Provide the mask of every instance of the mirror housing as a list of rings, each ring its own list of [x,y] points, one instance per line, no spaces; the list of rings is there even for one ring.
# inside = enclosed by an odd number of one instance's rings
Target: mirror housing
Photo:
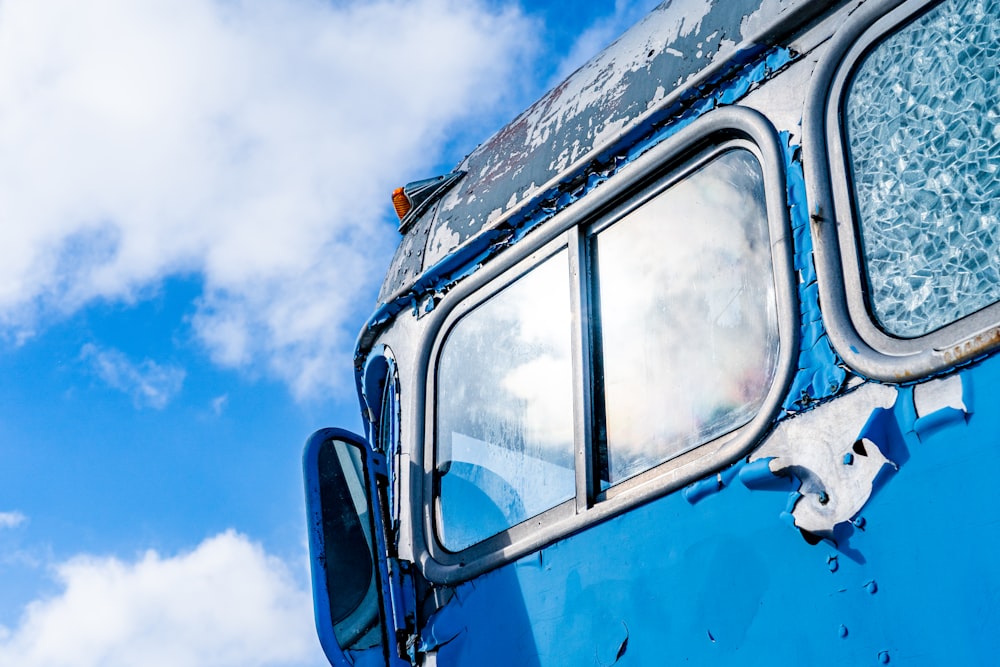
[[[316,627],[321,645],[329,661],[337,667],[353,667],[357,665],[386,664],[386,635],[382,611],[381,569],[376,547],[381,541],[371,494],[374,482],[371,450],[363,438],[343,429],[326,428],[316,432],[307,441],[304,454],[304,472],[311,572]]]

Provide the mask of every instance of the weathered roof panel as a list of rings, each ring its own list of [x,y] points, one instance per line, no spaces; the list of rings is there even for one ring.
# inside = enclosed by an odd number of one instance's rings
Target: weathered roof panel
[[[553,182],[570,167],[643,121],[664,99],[717,63],[726,62],[744,50],[785,15],[807,4],[807,0],[668,0],[474,151],[457,168],[469,173],[417,222],[399,246],[378,297],[382,304],[408,286],[420,273]],[[830,3],[811,3],[815,7]]]

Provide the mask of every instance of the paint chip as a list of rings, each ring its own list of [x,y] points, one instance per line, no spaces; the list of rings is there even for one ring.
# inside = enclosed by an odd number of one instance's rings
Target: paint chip
[[[885,455],[892,449],[894,434],[898,432],[893,411],[889,409],[895,404],[897,389],[884,385],[868,384],[827,405],[824,410],[808,412],[781,422],[778,427],[752,456],[749,468],[758,461],[768,459],[768,467],[774,475],[793,477],[798,481],[797,498],[791,511],[795,525],[811,544],[832,537],[834,527],[857,516],[873,493],[876,480],[884,470],[891,472],[898,466]]]
[[[913,391],[913,399],[918,419],[947,408],[951,408],[967,414],[970,410],[965,399],[965,389],[963,385],[962,378],[958,373],[943,378],[933,379],[914,386]]]

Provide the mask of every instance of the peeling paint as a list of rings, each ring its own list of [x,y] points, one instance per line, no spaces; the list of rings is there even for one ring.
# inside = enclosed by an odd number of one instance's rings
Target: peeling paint
[[[773,475],[793,477],[799,481],[798,498],[791,513],[797,528],[822,537],[832,537],[835,526],[849,521],[860,512],[872,494],[875,481],[885,467],[894,470],[898,466],[885,455],[892,449],[892,436],[883,420],[892,418],[886,411],[894,405],[897,393],[894,388],[882,385],[868,384],[829,404],[821,411],[811,411],[782,422],[751,457],[751,462],[768,458],[768,466]],[[855,454],[852,466],[842,465],[847,453]]]
[[[831,573],[835,573],[839,568],[839,562],[838,557],[835,553],[827,557],[827,564],[828,568]]]
[[[469,172],[461,184],[445,195],[435,214],[433,224],[450,227],[459,234],[458,245],[436,251],[415,266],[413,257],[397,252],[378,299],[383,302],[407,285],[407,279],[431,265],[478,233],[527,199],[542,183],[550,183],[565,169],[620,135],[621,145],[627,145],[654,127],[670,127],[669,131],[649,137],[655,143],[718,104],[730,104],[791,59],[788,52],[776,47],[746,43],[739,28],[744,16],[759,9],[761,0],[682,0],[663,5],[469,155],[458,168]],[[721,69],[713,81],[706,81],[686,92],[666,109],[655,103],[672,95],[715,62]],[[592,156],[598,163],[613,164],[614,155]],[[628,161],[649,147],[648,143],[630,151]],[[704,50],[700,57],[693,55],[699,42]],[[714,88],[726,88],[724,95],[712,95]]]
[[[718,476],[705,479],[688,486],[682,491],[685,498],[689,503],[694,504],[706,497],[721,490],[724,486],[721,477],[717,475]]]
[[[794,481],[791,477],[775,475],[770,466],[772,458],[766,457],[760,457],[745,465],[740,469],[739,478],[742,484],[750,490],[793,490],[798,487],[793,486]]]
[[[961,376],[954,374],[943,378],[933,379],[914,386],[913,391],[913,400],[917,417],[922,418],[942,409],[949,408],[966,413],[972,412],[965,400],[965,390]]]
[[[745,466],[742,462],[728,467],[715,475],[691,484],[682,491],[683,496],[689,503],[694,504],[702,499],[719,491],[732,484],[734,480],[740,477]]]
[[[527,209],[521,217],[507,218],[503,224],[474,233],[477,223],[473,218],[461,218],[462,227],[449,227],[463,239],[458,248],[445,253],[445,247],[434,253],[426,252],[418,260],[423,262],[423,272],[415,278],[394,260],[380,294],[381,304],[369,320],[359,341],[359,350],[363,347],[362,341],[397,314],[408,308],[430,291],[442,294],[459,280],[469,275],[496,253],[516,242],[538,225],[581,198],[650,149],[675,134],[705,113],[721,105],[735,102],[757,85],[793,61],[795,55],[785,49],[775,48],[764,52],[751,51],[734,56],[734,63],[744,63],[720,81],[707,83],[702,87],[691,91],[673,107],[661,111],[644,125],[633,129],[620,141],[631,147],[596,156],[585,179],[569,179],[565,184],[536,195],[537,206]],[[417,222],[410,234],[429,234],[427,217]],[[490,210],[488,220],[495,223],[503,214],[503,207]],[[449,224],[438,220],[437,213],[449,204],[438,202],[435,206],[434,225]],[[408,235],[400,247],[411,247]],[[393,295],[393,290],[407,284],[406,289]],[[456,188],[445,195],[446,199],[462,188]],[[401,275],[407,276],[409,281],[397,282]],[[670,121],[658,125],[661,116]],[[461,186],[466,186],[470,180],[468,174]]]
[[[935,432],[950,425],[955,424],[964,423],[967,414],[964,411],[950,407],[946,407],[936,411],[924,417],[918,418],[914,424],[914,430],[919,437],[923,439]]]
[[[459,235],[448,227],[442,226],[438,226],[428,240],[428,252],[436,254],[441,252],[442,248],[450,247],[457,242]]]
[[[845,365],[834,350],[826,332],[820,307],[818,283],[813,258],[812,237],[810,233],[810,220],[815,221],[816,215],[810,218],[799,146],[792,144],[789,132],[780,132],[786,150],[786,185],[793,240],[793,266],[799,277],[800,339],[798,369],[783,407],[787,412],[792,413],[813,407],[818,403],[838,393],[850,379]]]
[[[913,386],[912,393],[914,416],[913,430],[922,440],[935,432],[952,424],[964,423],[972,412],[971,403],[971,383],[967,371],[942,378],[934,379]]]
[[[773,23],[775,17],[801,4],[793,0],[764,0],[758,10],[745,16],[741,23],[740,30],[742,38],[747,39],[751,38],[767,26]]]

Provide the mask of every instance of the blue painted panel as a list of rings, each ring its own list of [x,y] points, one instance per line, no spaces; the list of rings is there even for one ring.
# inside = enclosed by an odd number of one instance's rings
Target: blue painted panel
[[[609,665],[613,664],[758,665],[812,664],[823,665],[903,664],[908,665],[988,664],[1000,649],[1000,574],[994,562],[1000,513],[993,502],[994,472],[1000,468],[1000,396],[986,389],[1000,384],[1000,356],[962,371],[966,396],[976,389],[976,410],[919,432],[911,388],[901,388],[895,406],[884,414],[902,436],[892,453],[898,465],[852,522],[838,526],[839,546],[827,540],[812,546],[781,516],[795,493],[779,481],[771,491],[762,464],[740,464],[742,475],[726,474],[722,486],[692,503],[680,491],[632,511],[459,587],[452,602],[434,617],[424,638],[429,646],[440,642],[439,665]]]

